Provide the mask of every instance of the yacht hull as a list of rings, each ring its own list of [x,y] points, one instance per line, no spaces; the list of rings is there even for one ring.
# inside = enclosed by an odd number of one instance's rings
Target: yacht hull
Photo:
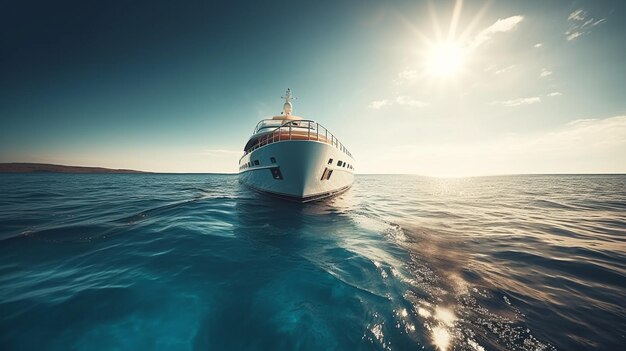
[[[250,152],[240,159],[240,165],[249,165],[239,172],[239,181],[255,190],[271,195],[300,202],[313,201],[340,193],[348,189],[352,184],[354,179],[353,168],[346,165],[353,165],[354,161],[351,157],[332,144],[309,140],[287,140],[269,144]],[[342,165],[338,166],[340,160]]]

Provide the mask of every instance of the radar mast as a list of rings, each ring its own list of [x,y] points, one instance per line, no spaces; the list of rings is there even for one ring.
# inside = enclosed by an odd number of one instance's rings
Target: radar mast
[[[286,99],[283,108],[283,114],[287,116],[290,116],[292,112],[293,108],[291,101],[294,100],[298,100],[292,96],[291,90],[289,87],[286,91],[285,96],[281,96],[282,99]]]

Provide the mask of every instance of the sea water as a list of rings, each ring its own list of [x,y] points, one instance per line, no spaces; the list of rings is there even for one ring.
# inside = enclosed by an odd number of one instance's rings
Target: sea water
[[[236,175],[94,174],[0,174],[0,349],[6,350],[487,350],[624,349],[626,337],[626,175],[518,176],[442,179],[413,176],[359,175],[349,191],[335,198],[308,204],[292,203],[259,195],[239,183]]]

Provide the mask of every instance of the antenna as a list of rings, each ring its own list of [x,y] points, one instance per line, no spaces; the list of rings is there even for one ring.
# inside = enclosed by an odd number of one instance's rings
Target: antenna
[[[293,97],[290,89],[289,87],[286,91],[285,96],[281,96],[281,99],[285,99],[286,104],[287,103],[289,102],[289,103],[293,100],[297,100],[298,98]]]
[[[293,107],[291,101],[294,100],[298,100],[292,96],[291,90],[289,87],[286,91],[285,96],[281,96],[282,99],[286,99],[283,108],[283,113],[287,116],[291,114]]]

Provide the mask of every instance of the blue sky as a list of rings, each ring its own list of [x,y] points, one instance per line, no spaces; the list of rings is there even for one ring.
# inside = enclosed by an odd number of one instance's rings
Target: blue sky
[[[280,113],[282,103],[279,98],[288,86],[299,99],[295,103],[295,114],[318,121],[339,137],[357,158],[357,173],[412,173],[437,176],[458,176],[521,173],[583,173],[626,172],[626,39],[625,3],[621,1],[421,1],[209,2],[113,1],[109,2],[71,1],[47,2],[26,1],[7,5],[0,15],[0,124],[0,162],[40,162],[172,172],[235,172],[242,148],[258,120]]]

